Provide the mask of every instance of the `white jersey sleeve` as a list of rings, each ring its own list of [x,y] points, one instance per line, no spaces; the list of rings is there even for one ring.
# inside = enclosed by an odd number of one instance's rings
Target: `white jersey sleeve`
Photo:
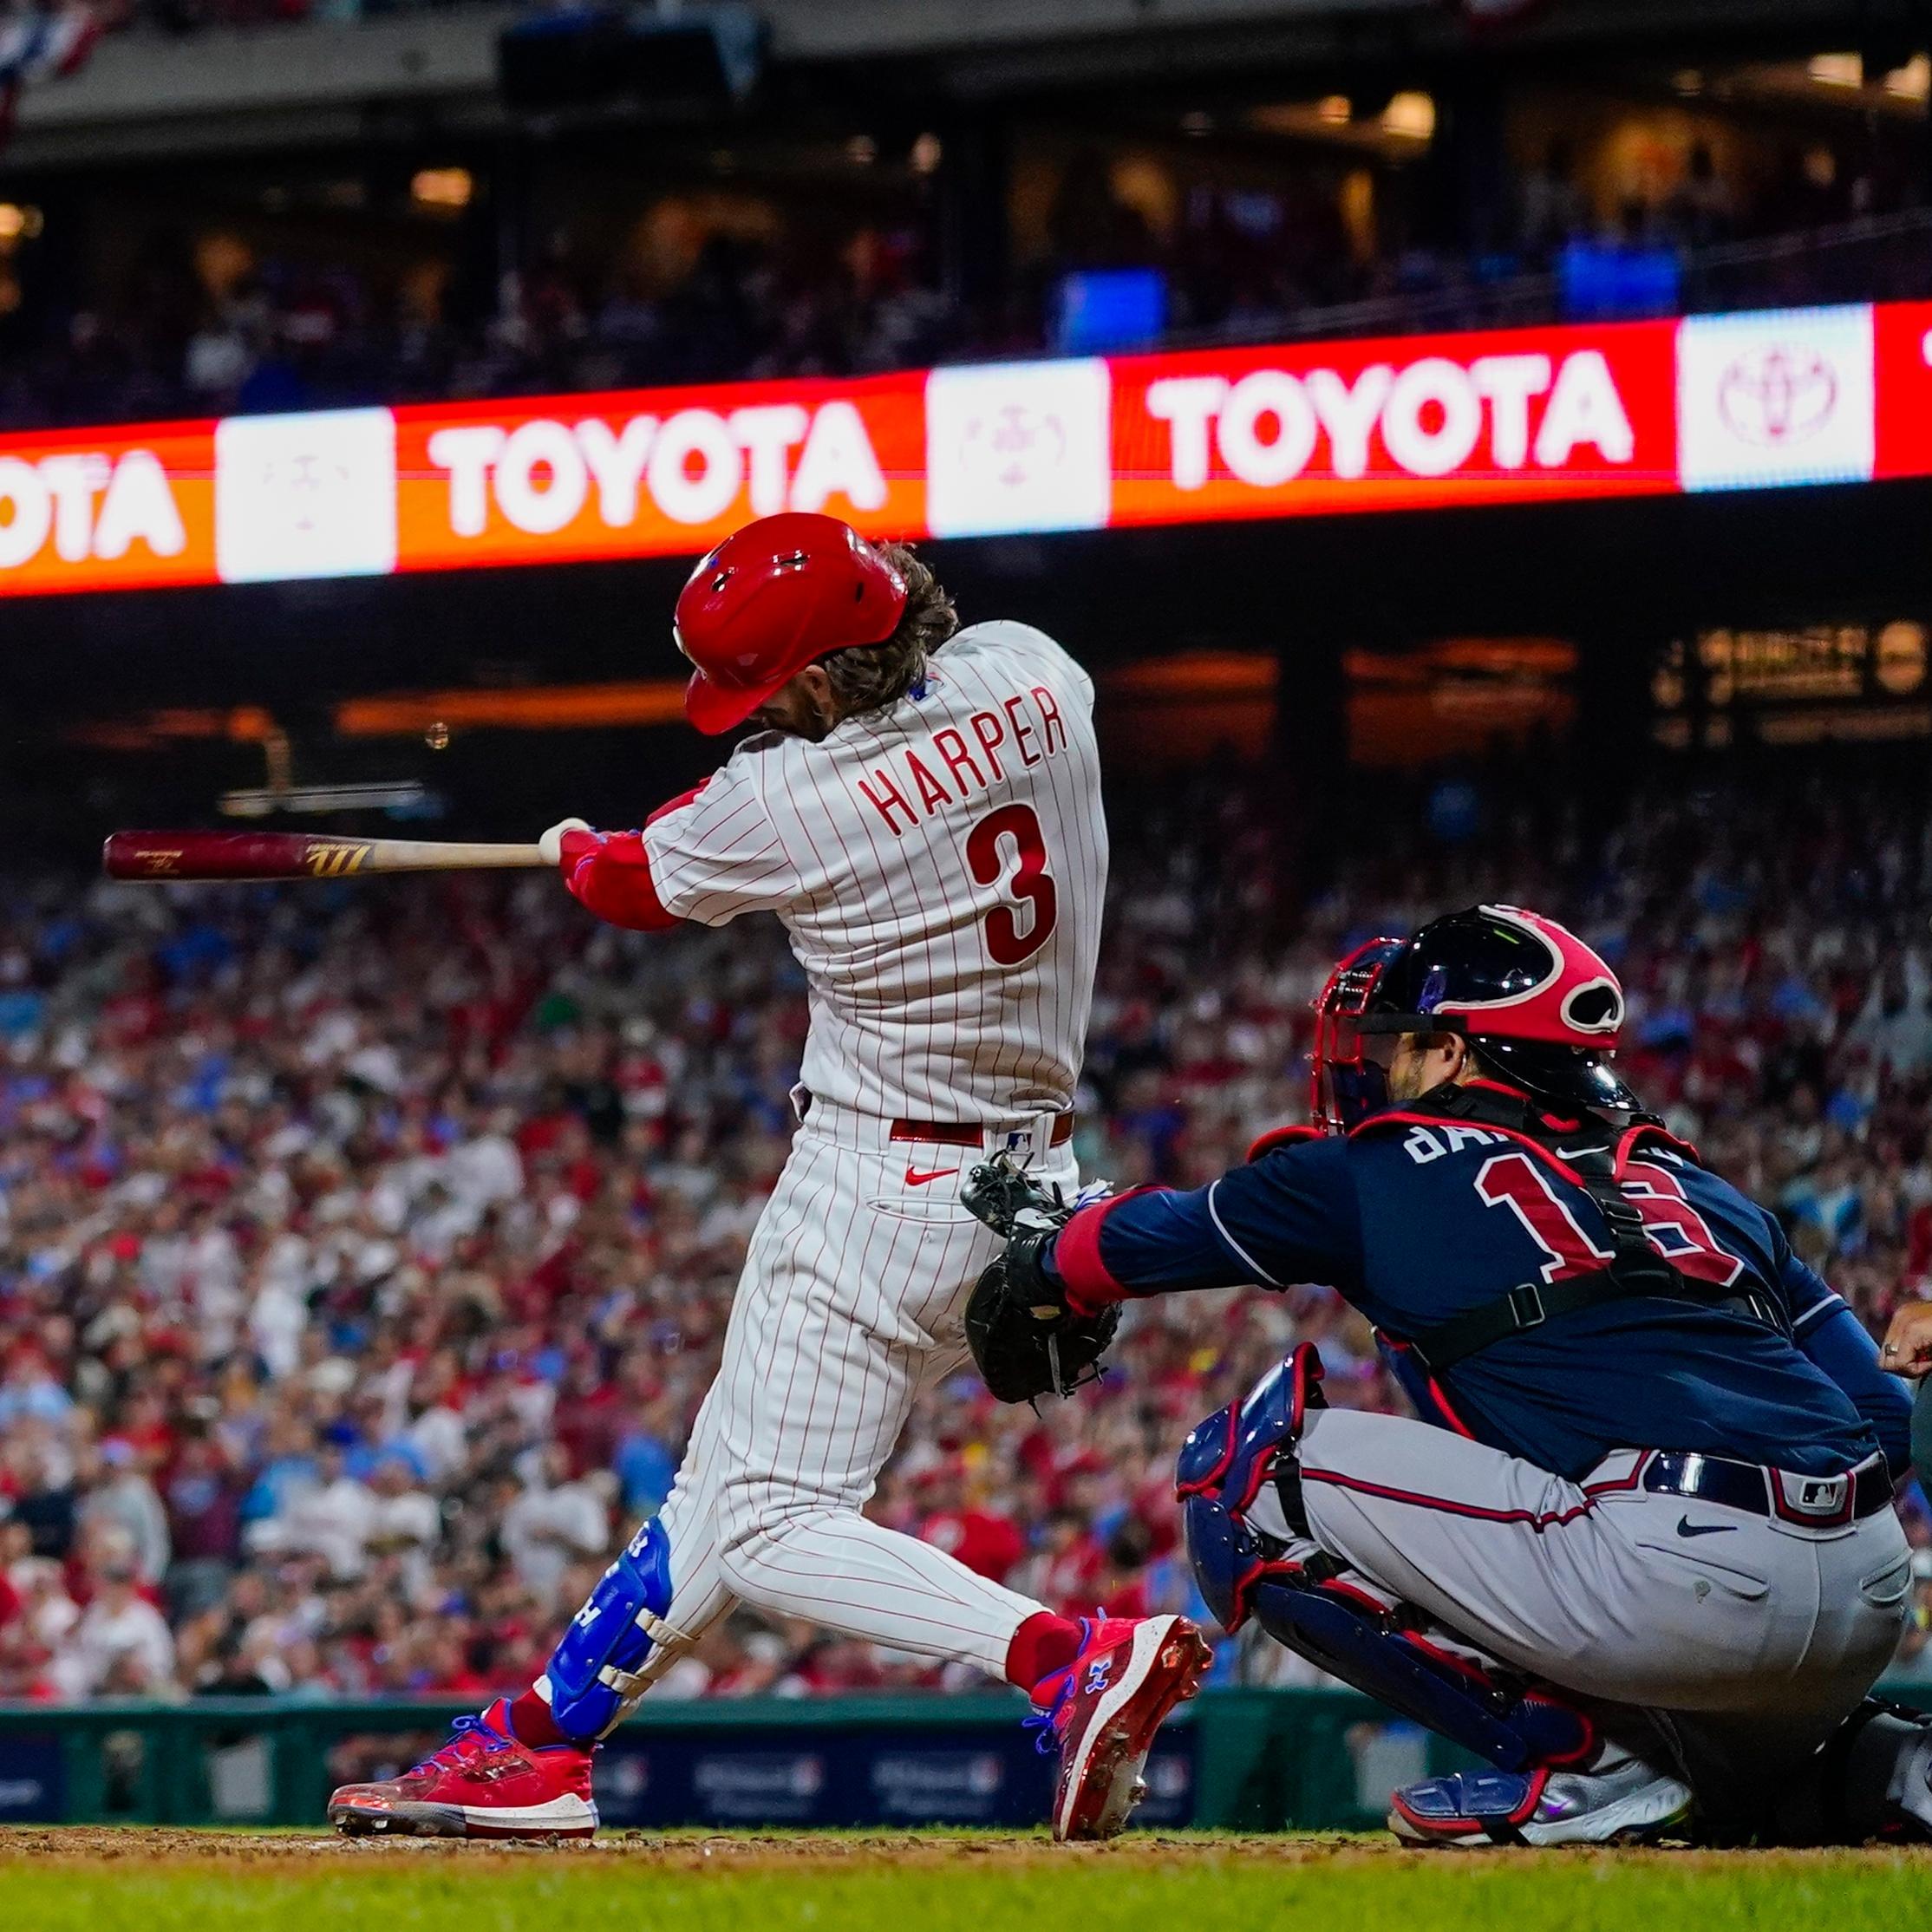
[[[642,832],[654,888],[664,910],[681,918],[708,925],[721,924],[747,911],[779,911],[797,897],[800,882],[764,800],[755,769],[760,749],[769,740],[750,740],[691,797],[654,819]]]

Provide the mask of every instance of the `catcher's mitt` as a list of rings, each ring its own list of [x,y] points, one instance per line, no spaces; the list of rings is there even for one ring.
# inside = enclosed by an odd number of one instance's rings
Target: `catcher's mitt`
[[[968,1302],[963,1322],[971,1354],[989,1391],[1002,1403],[1029,1402],[1046,1394],[1070,1394],[1086,1381],[1098,1379],[1100,1360],[1113,1339],[1119,1320],[1114,1307],[1091,1319],[1073,1314],[1041,1263],[1041,1250],[1074,1211],[1057,1188],[1044,1188],[1002,1155],[975,1168],[961,1197],[969,1211],[1007,1239],[1006,1250],[982,1271]]]

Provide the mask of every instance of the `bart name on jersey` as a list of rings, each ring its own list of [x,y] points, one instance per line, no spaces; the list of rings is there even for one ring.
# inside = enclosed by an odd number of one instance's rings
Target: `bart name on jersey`
[[[1008,765],[1031,767],[1060,753],[1067,744],[1066,727],[1054,692],[1039,684],[969,715],[963,729],[948,725],[894,754],[855,783],[857,790],[897,837],[940,809],[968,800],[1007,779]]]

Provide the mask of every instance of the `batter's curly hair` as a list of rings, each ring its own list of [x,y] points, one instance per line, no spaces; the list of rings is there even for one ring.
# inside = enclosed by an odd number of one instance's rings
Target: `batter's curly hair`
[[[904,578],[909,594],[897,626],[884,643],[841,649],[819,660],[828,676],[841,718],[888,708],[904,697],[924,677],[929,656],[957,631],[960,623],[954,604],[932,571],[907,545],[884,543],[875,546]]]

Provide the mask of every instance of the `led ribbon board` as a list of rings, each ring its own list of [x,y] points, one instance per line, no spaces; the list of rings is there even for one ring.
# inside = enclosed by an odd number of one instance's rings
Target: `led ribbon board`
[[[770,382],[476,403],[334,410],[0,438],[0,595],[259,582],[699,553],[744,519],[781,509],[828,510],[875,536],[957,537],[1796,486],[1932,473],[1932,304],[1896,303],[1578,326],[947,368],[856,380]]]

